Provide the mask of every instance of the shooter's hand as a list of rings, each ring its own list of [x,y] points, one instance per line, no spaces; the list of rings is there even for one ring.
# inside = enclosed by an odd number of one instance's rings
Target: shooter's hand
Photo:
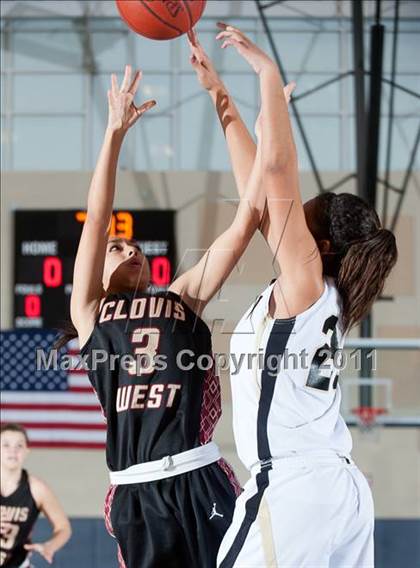
[[[108,129],[125,133],[130,127],[134,125],[143,114],[156,105],[156,101],[152,100],[148,100],[139,106],[135,106],[134,99],[142,77],[142,72],[137,70],[132,80],[132,74],[131,65],[125,66],[125,72],[123,80],[120,87],[115,74],[111,75],[111,88],[108,92],[109,113],[108,124]]]
[[[200,43],[195,30],[191,30],[188,34],[188,41],[191,53],[190,62],[197,75],[199,81],[203,88],[209,91],[217,90],[219,88],[223,86],[222,81],[215,68],[211,60]]]

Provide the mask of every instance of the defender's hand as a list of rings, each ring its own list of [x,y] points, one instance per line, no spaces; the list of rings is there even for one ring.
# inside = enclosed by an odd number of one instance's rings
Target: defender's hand
[[[242,57],[247,61],[257,74],[260,74],[264,67],[272,67],[276,68],[276,66],[272,59],[261,49],[255,44],[242,32],[238,28],[219,22],[218,27],[223,30],[217,35],[216,39],[223,40],[221,47],[224,49],[229,46],[233,46]]]

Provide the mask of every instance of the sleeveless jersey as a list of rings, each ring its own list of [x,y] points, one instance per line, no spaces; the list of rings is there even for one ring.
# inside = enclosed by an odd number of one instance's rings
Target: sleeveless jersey
[[[22,469],[22,474],[18,487],[12,494],[7,497],[1,496],[0,506],[1,512],[1,521],[10,525],[10,528],[6,534],[1,535],[0,543],[0,566],[3,568],[17,568],[23,563],[29,553],[24,549],[24,545],[30,543],[30,534],[39,514],[39,510],[31,493],[27,471]]]
[[[231,342],[231,355],[234,359],[237,372],[231,368],[231,383],[233,402],[233,429],[239,457],[248,469],[258,461],[269,459],[288,451],[303,451],[332,449],[345,455],[350,453],[352,445],[351,435],[340,413],[341,394],[338,379],[339,356],[344,340],[339,328],[340,308],[339,296],[332,280],[328,279],[321,297],[309,309],[291,319],[273,319],[269,314],[269,302],[274,283],[267,288],[241,319],[233,334]]]
[[[89,378],[100,402],[107,425],[106,455],[108,468],[112,471],[122,470],[135,464],[156,460],[191,449],[209,441],[220,414],[220,385],[214,373],[210,329],[173,291],[154,294],[138,294],[133,298],[131,293],[112,294],[106,297],[102,304],[92,334],[81,351],[82,356],[88,356],[87,362]]]

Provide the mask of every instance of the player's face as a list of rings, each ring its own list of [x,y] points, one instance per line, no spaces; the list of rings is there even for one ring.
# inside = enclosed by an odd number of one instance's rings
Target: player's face
[[[25,437],[21,432],[6,431],[2,433],[0,437],[1,449],[1,467],[10,470],[21,469],[29,450],[28,449]]]
[[[110,238],[107,245],[103,276],[104,290],[117,292],[136,289],[143,292],[148,286],[150,279],[150,269],[149,264],[136,241],[132,241],[116,238]]]

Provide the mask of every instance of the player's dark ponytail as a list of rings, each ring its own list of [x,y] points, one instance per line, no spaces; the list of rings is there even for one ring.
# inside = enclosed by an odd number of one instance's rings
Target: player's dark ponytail
[[[391,231],[384,229],[380,229],[369,238],[350,245],[341,262],[337,280],[337,286],[343,302],[343,329],[349,329],[362,320],[369,312],[375,299],[379,296],[383,289],[385,281],[397,259],[397,251],[395,237]]]
[[[326,193],[317,197],[316,212],[316,224],[319,229],[315,237],[318,241],[324,239],[330,241],[330,251],[322,255],[325,275],[334,276],[342,302],[342,328],[346,332],[363,319],[369,312],[375,300],[382,292],[386,279],[397,260],[397,249],[395,237],[391,231],[381,228],[379,218],[375,210],[359,197],[346,193],[340,194]]]

